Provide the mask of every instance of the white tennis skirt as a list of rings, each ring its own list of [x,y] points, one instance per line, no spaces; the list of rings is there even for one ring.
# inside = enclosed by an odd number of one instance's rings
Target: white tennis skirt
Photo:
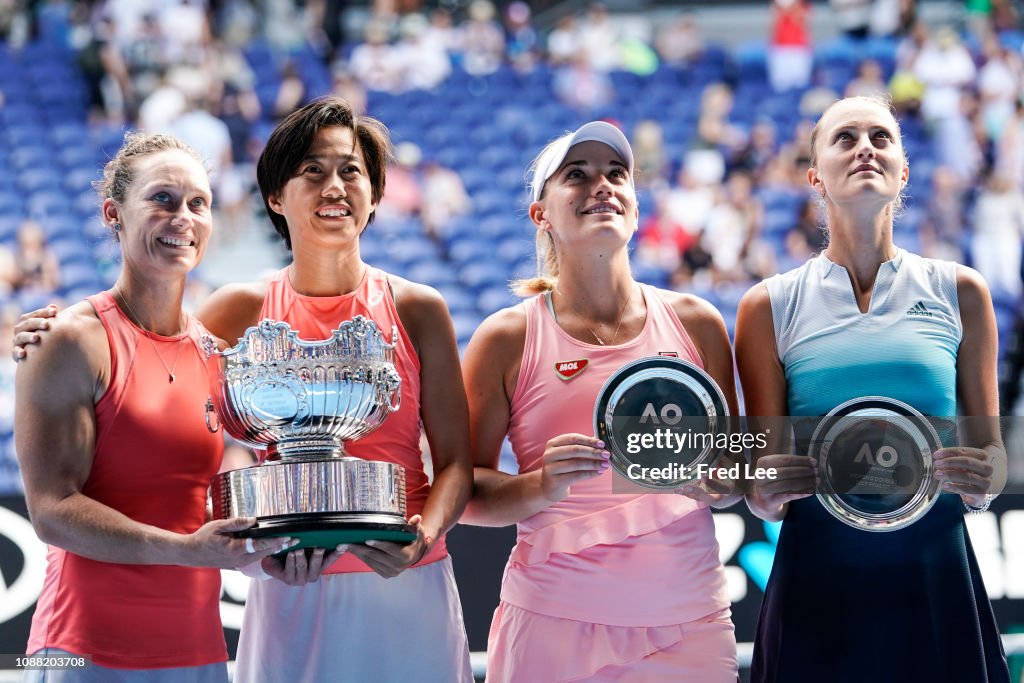
[[[236,660],[235,683],[295,683],[299,681],[318,681],[394,683],[473,683],[466,632],[450,557],[406,572],[387,580],[372,572],[327,575],[304,587],[292,587],[276,580],[253,580],[248,594]]]

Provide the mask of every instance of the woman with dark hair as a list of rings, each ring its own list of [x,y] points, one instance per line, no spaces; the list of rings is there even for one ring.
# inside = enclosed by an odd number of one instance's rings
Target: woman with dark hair
[[[293,254],[293,262],[266,282],[227,286],[212,295],[198,314],[210,330],[224,339],[236,339],[263,318],[285,321],[304,339],[325,339],[343,322],[359,314],[372,319],[386,335],[397,326],[395,363],[402,380],[402,407],[377,430],[347,446],[350,456],[400,463],[406,471],[408,509],[418,537],[406,546],[383,541],[312,552],[292,551],[284,561],[269,557],[262,566],[276,581],[256,581],[249,592],[237,659],[236,681],[322,680],[335,674],[358,681],[471,681],[468,649],[458,596],[443,534],[458,520],[471,489],[467,414],[453,326],[444,301],[435,290],[377,270],[360,259],[359,240],[383,196],[390,141],[386,128],[374,119],[355,116],[344,100],[324,97],[290,114],[272,133],[257,165],[258,181],[270,219]],[[435,479],[429,484],[420,449],[421,424],[429,442]],[[414,623],[431,637],[395,639],[395,625]]]
[[[758,624],[751,679],[759,683],[801,681],[965,681],[1008,682],[1008,674],[997,628],[963,520],[963,511],[984,511],[1005,482],[1006,460],[998,429],[995,319],[987,285],[975,271],[951,262],[925,259],[893,245],[893,219],[910,172],[897,123],[886,101],[853,96],[830,106],[813,129],[808,182],[824,201],[830,238],[825,251],[802,266],[757,285],[740,302],[736,334],[736,355],[748,416],[823,416],[842,403],[869,395],[899,400],[925,415],[949,421],[958,413],[975,418],[962,423],[961,434],[970,445],[938,449],[933,456],[942,493],[932,509],[914,524],[889,533],[868,533],[837,521],[812,497],[819,475],[815,462],[803,454],[810,436],[797,422],[797,454],[760,455],[757,467],[777,469],[776,480],[757,480],[746,501],[753,512],[765,520],[784,520]]]
[[[254,525],[254,517],[206,522],[206,488],[221,463],[223,440],[207,431],[203,410],[208,392],[205,362],[198,343],[204,328],[181,308],[187,274],[201,261],[212,231],[209,177],[194,150],[173,137],[129,135],[99,181],[103,219],[120,245],[124,265],[113,287],[69,307],[52,321],[48,340],[19,364],[16,379],[16,444],[31,519],[38,536],[48,544],[46,577],[33,619],[27,654],[43,656],[71,653],[90,657],[91,667],[62,670],[29,669],[27,681],[227,681],[227,654],[219,615],[220,577],[217,567],[233,568],[287,548],[288,539],[240,540],[231,534]]]

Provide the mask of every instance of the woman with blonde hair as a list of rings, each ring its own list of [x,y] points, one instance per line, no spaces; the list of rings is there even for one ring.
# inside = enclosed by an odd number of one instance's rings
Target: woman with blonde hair
[[[74,654],[90,657],[91,667],[28,671],[26,681],[227,681],[227,654],[219,613],[220,567],[231,568],[264,558],[287,547],[288,539],[240,540],[230,533],[253,526],[255,517],[206,522],[206,490],[221,463],[223,440],[207,430],[203,413],[208,390],[205,360],[198,343],[204,327],[181,309],[187,274],[201,261],[212,232],[211,193],[207,174],[194,150],[171,136],[132,134],[106,167],[100,189],[103,219],[122,248],[123,267],[114,286],[62,311],[50,325],[49,339],[20,363],[16,375],[15,438],[31,521],[39,537],[48,544],[46,577],[33,619],[27,651],[30,655]]]
[[[757,630],[751,678],[758,683],[802,681],[926,681],[1006,683],[1009,677],[998,631],[963,520],[963,511],[983,511],[1005,482],[1006,461],[997,426],[996,326],[988,288],[977,272],[955,263],[922,258],[893,244],[893,219],[910,172],[897,123],[886,101],[854,96],[831,105],[813,129],[808,183],[824,202],[830,238],[825,251],[798,268],[757,285],[740,302],[736,335],[736,355],[748,416],[822,416],[847,401],[870,395],[899,400],[927,416],[949,420],[958,413],[976,417],[962,424],[971,446],[947,447],[934,452],[935,473],[943,492],[932,509],[914,524],[889,533],[868,533],[835,520],[812,496],[821,473],[804,453],[810,435],[796,429],[798,453],[759,456],[758,468],[776,468],[777,479],[757,481],[747,500],[752,511],[765,520],[784,520]]]
[[[532,167],[530,217],[536,229],[541,276],[518,283],[517,291],[528,299],[487,319],[475,333],[464,359],[475,470],[475,491],[462,522],[487,526],[518,525],[518,541],[508,561],[489,639],[488,682],[497,683],[548,681],[681,681],[735,683],[737,676],[735,638],[709,505],[729,505],[736,497],[705,493],[696,485],[681,490],[686,496],[613,492],[607,447],[592,434],[593,406],[603,382],[620,366],[648,355],[675,354],[702,367],[720,384],[732,411],[737,408],[728,336],[721,315],[706,302],[689,295],[657,290],[632,279],[627,245],[637,228],[638,208],[633,182],[633,154],[623,133],[609,123],[592,122],[555,140],[540,153]],[[497,471],[500,448],[507,434],[519,463],[518,475]]]

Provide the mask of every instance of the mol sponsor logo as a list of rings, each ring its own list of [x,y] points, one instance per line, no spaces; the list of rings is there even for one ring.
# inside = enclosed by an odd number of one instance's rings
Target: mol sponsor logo
[[[560,361],[555,364],[555,373],[563,380],[569,380],[581,373],[587,366],[589,362],[587,358],[574,360]]]

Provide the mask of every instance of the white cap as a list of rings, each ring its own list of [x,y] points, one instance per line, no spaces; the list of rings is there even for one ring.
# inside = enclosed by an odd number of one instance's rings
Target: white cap
[[[534,167],[530,180],[531,193],[533,201],[538,201],[545,183],[561,166],[571,148],[579,143],[594,141],[602,143],[612,148],[625,162],[630,174],[631,184],[634,166],[632,150],[626,137],[618,127],[603,121],[593,121],[583,125],[573,133],[566,134],[549,145],[541,154]]]

